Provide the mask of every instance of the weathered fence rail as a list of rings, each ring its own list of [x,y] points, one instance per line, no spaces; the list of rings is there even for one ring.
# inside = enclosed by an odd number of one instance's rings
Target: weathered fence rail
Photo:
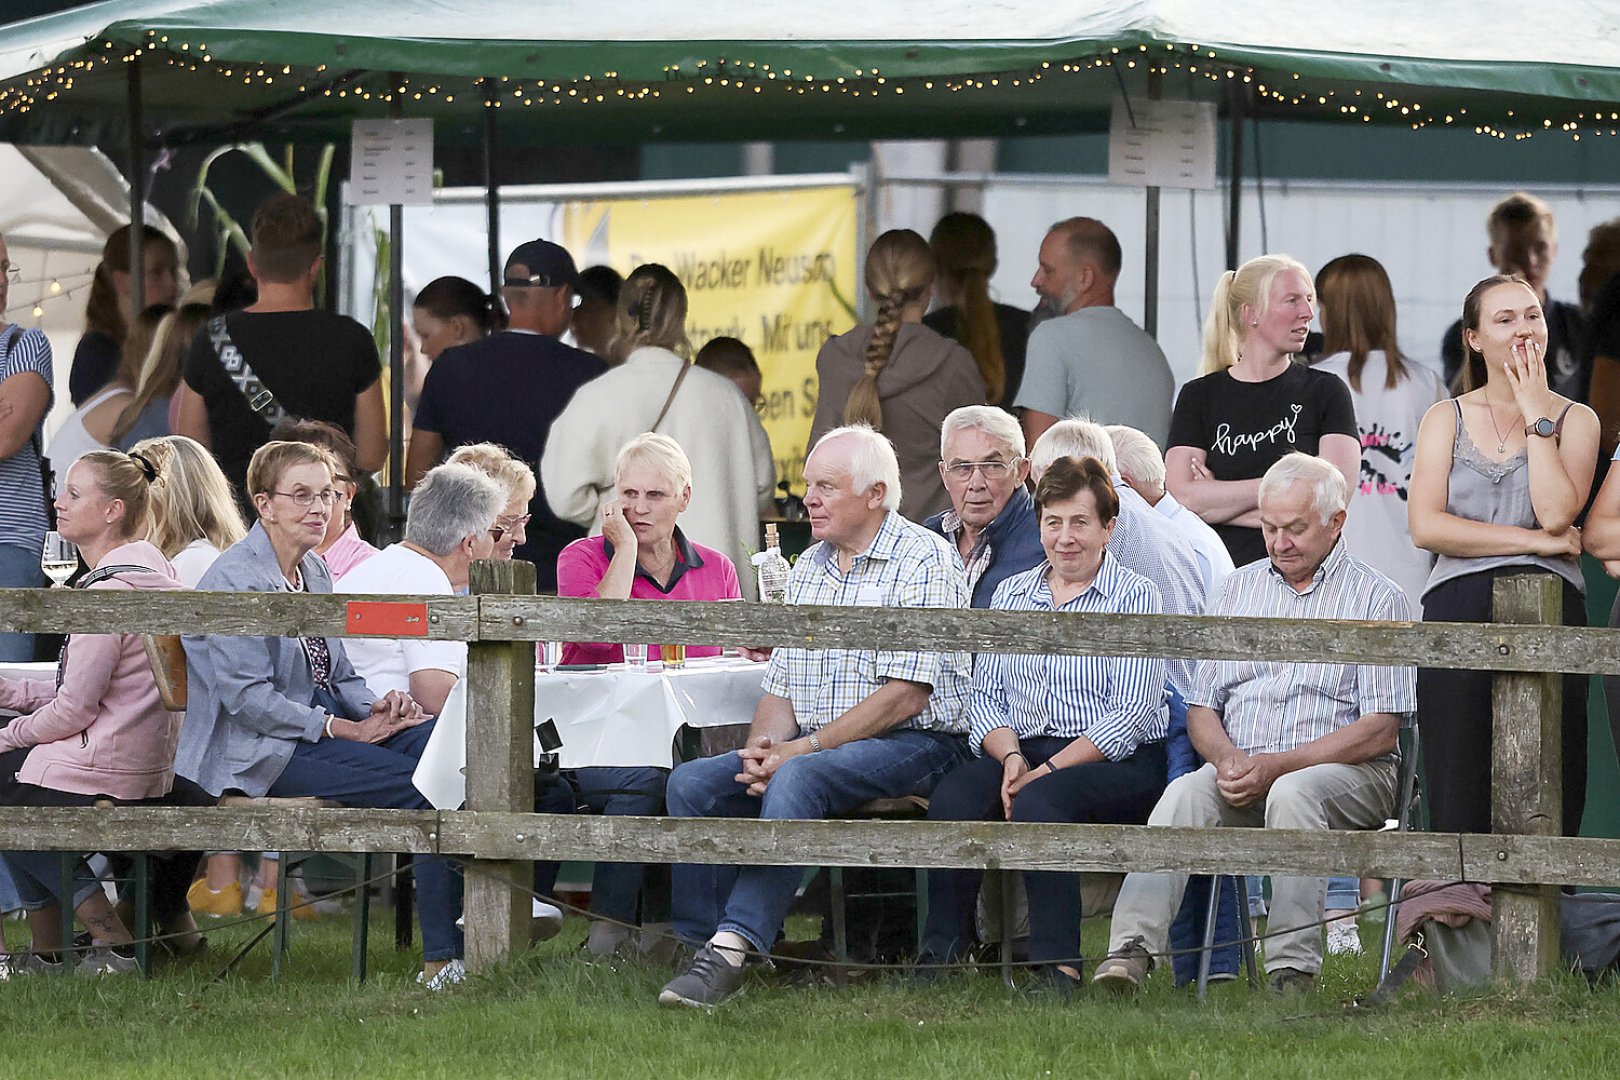
[[[1620,633],[1557,625],[1552,579],[1509,578],[1497,584],[1497,623],[1413,624],[866,608],[767,607],[763,605],[581,600],[535,597],[524,564],[475,565],[473,596],[424,598],[201,593],[141,594],[0,589],[0,631],[399,636],[396,630],[367,633],[380,613],[405,620],[420,637],[469,641],[468,808],[460,811],[121,808],[105,809],[0,808],[0,849],[244,849],[436,853],[478,860],[481,872],[469,877],[466,913],[469,961],[483,967],[517,946],[528,913],[519,888],[533,859],[595,859],[1113,871],[1247,872],[1457,879],[1498,883],[1497,962],[1501,974],[1526,979],[1549,970],[1557,956],[1554,885],[1620,882],[1620,842],[1558,836],[1557,673],[1620,674]],[[1411,665],[1496,671],[1496,835],[1151,828],[1140,826],[566,817],[529,813],[535,640],[665,640],[724,645],[962,650]]]

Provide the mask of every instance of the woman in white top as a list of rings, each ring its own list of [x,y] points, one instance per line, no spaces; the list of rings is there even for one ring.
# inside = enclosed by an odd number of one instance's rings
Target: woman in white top
[[[1366,255],[1352,254],[1331,260],[1315,278],[1326,356],[1315,366],[1339,376],[1351,389],[1361,448],[1360,474],[1343,533],[1348,551],[1401,585],[1417,613],[1435,556],[1413,545],[1408,524],[1408,493],[1419,425],[1429,407],[1448,396],[1440,374],[1403,357],[1397,343],[1396,305],[1390,280],[1381,264]]]
[[[154,304],[142,311],[130,327],[122,345],[122,359],[111,382],[94,393],[64,421],[53,437],[47,450],[59,486],[69,467],[85,453],[114,448],[114,430],[126,408],[133,399],[141,370],[160,323],[173,310],[165,305]]]
[[[185,436],[171,435],[144,440],[134,447],[157,467],[158,479],[152,484],[152,525],[147,539],[168,558],[187,587],[193,589],[220,553],[245,537],[246,528],[228,482],[214,458],[197,442]]]

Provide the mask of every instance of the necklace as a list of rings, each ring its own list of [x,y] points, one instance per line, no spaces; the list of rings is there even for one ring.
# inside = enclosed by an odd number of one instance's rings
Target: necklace
[[[1494,433],[1498,436],[1498,454],[1505,454],[1505,445],[1507,436],[1502,433],[1495,420],[1494,413],[1494,407],[1487,397],[1486,401],[1488,412],[1493,428]]]

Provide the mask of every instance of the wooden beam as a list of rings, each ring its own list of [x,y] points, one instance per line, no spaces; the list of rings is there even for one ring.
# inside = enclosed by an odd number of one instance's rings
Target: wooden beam
[[[1497,673],[1492,686],[1492,834],[1555,837],[1562,834],[1562,679],[1558,674]],[[1514,982],[1530,982],[1550,974],[1559,966],[1559,890],[1549,877],[1527,885],[1495,883],[1492,894],[1493,970],[1496,976]],[[1498,622],[1554,626],[1562,623],[1563,579],[1551,574],[1522,574],[1497,578],[1493,588],[1493,619]]]
[[[425,638],[444,640],[470,640],[478,635],[477,599],[458,596],[404,596],[247,592],[0,589],[0,632],[106,633],[117,632],[243,635],[400,637],[394,628],[369,634],[349,630],[349,603],[371,605],[390,602],[426,609]]]
[[[1432,623],[1369,623],[1341,621],[901,608],[795,606],[787,611],[767,605],[483,596],[479,617],[483,637],[522,637],[531,640],[684,640],[690,644],[792,646],[810,648],[940,649],[1018,653],[1242,659],[1257,657],[1286,662],[1341,662],[1350,655],[1359,663],[1495,670],[1620,673],[1620,638],[1610,629]]]
[[[395,851],[508,860],[616,858],[627,861],[704,861],[723,864],[957,867],[1122,872],[1284,873],[1329,876],[1343,871],[1371,876],[1536,884],[1610,885],[1620,877],[1620,839],[1379,832],[1314,832],[1285,830],[906,821],[776,821],[547,815],[504,811],[421,811],[267,808],[62,808],[0,807],[0,834],[9,848],[20,850],[102,850],[249,849],[319,851]]]
[[[530,812],[534,805],[533,721],[534,711],[535,647],[532,643],[482,640],[469,644],[466,720],[466,774],[467,808],[478,811]],[[529,944],[530,898],[524,890],[532,884],[533,866],[524,854],[515,854],[480,863],[465,879],[465,954],[469,970],[485,970]],[[537,582],[535,566],[523,560],[486,561],[474,563],[470,577],[472,593],[532,594]]]

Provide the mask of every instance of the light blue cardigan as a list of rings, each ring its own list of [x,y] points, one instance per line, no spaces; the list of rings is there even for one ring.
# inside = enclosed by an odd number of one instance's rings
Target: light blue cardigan
[[[327,713],[312,704],[314,690],[312,669],[298,638],[188,634],[185,638],[188,676],[188,704],[176,754],[175,771],[217,796],[231,789],[262,797],[283,771],[298,741],[314,742],[322,736]],[[246,537],[220,555],[198,584],[199,591],[283,592],[284,579],[263,526],[255,524]],[[327,638],[331,661],[331,688],[351,720],[367,717],[374,696],[349,662],[341,639]],[[309,552],[299,564],[307,592],[332,593],[331,574],[319,556]]]

